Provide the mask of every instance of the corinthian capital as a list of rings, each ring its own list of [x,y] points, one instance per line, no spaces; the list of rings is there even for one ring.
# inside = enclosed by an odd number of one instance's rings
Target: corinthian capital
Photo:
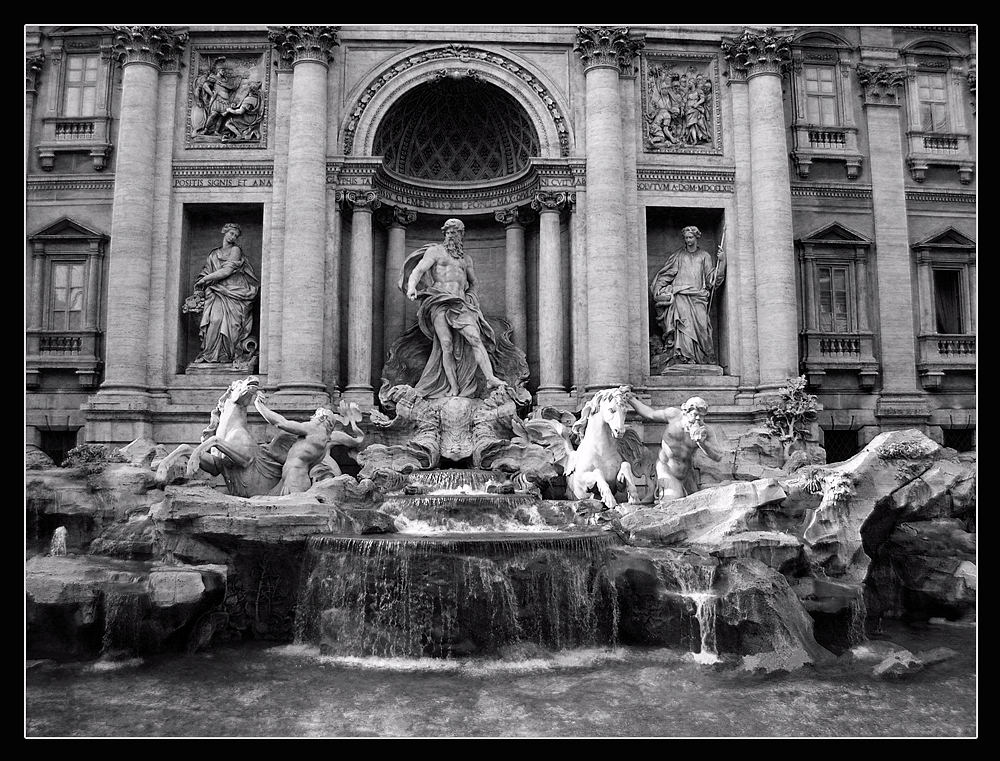
[[[135,63],[146,63],[159,68],[176,60],[188,39],[187,32],[178,32],[173,28],[161,26],[113,26],[115,34],[112,50],[113,55],[124,65]]]
[[[344,208],[348,208],[354,211],[368,212],[372,212],[381,206],[381,202],[376,191],[372,190],[366,191],[338,191],[336,195],[336,201],[341,204]]]
[[[26,54],[25,61],[26,83],[26,92],[34,92],[37,90],[38,78],[42,70],[45,59],[45,54],[41,51],[37,51],[32,53]]]
[[[515,225],[523,225],[528,223],[534,219],[534,214],[526,208],[512,207],[494,211],[494,216],[497,222],[507,227]]]
[[[532,208],[540,213],[548,211],[553,211],[558,212],[574,203],[575,199],[574,195],[566,192],[551,192],[542,191],[536,192],[530,204]]]
[[[275,45],[281,59],[293,65],[301,61],[312,61],[327,65],[333,56],[333,47],[338,46],[337,35],[340,27],[328,26],[282,26],[272,28],[269,33],[269,39]]]
[[[906,72],[902,69],[891,69],[883,64],[876,67],[872,67],[859,63],[856,69],[859,82],[863,89],[864,104],[898,105],[898,89],[906,82]]]
[[[769,28],[762,32],[756,32],[746,29],[738,39],[722,38],[721,45],[723,52],[732,69],[745,73],[748,78],[755,75],[768,73],[780,75],[787,67],[791,61],[790,45],[791,37],[777,34],[774,29]]]
[[[621,72],[632,73],[632,62],[639,49],[645,45],[641,38],[630,38],[629,27],[578,27],[577,40],[574,49],[580,56],[586,71],[596,67],[611,67]]]

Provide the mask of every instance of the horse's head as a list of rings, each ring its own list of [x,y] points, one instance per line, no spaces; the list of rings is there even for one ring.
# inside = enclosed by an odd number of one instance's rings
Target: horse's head
[[[219,401],[219,406],[220,410],[230,404],[242,406],[248,406],[260,391],[259,380],[258,376],[250,376],[240,380],[233,381],[227,390],[222,396]]]
[[[586,404],[582,410],[580,422],[585,428],[587,421],[597,416],[600,421],[608,426],[614,438],[620,438],[625,432],[625,422],[628,406],[624,391],[620,388],[599,390]]]

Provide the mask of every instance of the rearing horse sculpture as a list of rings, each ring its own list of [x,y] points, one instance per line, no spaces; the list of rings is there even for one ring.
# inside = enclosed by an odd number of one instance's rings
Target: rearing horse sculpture
[[[624,426],[628,407],[626,400],[627,387],[599,390],[584,406],[577,421],[568,429],[559,422],[547,419],[526,420],[525,426],[535,440],[546,445],[554,452],[557,463],[562,465],[567,479],[567,497],[583,500],[589,496],[592,489],[596,487],[605,506],[613,509],[617,504],[610,483],[618,480],[626,485],[631,501],[639,501],[633,466],[643,460],[645,449],[637,434]],[[579,445],[574,449],[572,442],[574,435],[580,439]]]
[[[259,445],[247,429],[247,408],[260,393],[259,380],[255,375],[233,382],[220,398],[212,413],[209,425],[202,433],[202,441],[191,454],[187,466],[187,477],[193,477],[200,468],[213,475],[223,474],[230,494],[243,497],[266,494],[280,481],[285,454],[295,440],[295,436],[281,433],[267,445]]]

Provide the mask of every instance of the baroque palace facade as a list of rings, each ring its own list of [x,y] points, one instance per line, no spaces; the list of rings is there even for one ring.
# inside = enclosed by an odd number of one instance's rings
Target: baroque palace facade
[[[534,405],[576,410],[593,389],[629,383],[653,407],[677,405],[693,394],[708,400],[711,420],[731,433],[760,422],[762,400],[801,373],[824,407],[818,422],[832,461],[852,453],[882,430],[915,427],[960,450],[974,447],[976,418],[976,32],[973,27],[513,26],[26,27],[25,169],[26,438],[56,457],[82,441],[122,444],[144,436],[166,445],[197,442],[213,405],[232,380],[257,373],[273,407],[298,418],[341,398],[376,407],[386,353],[416,313],[397,285],[406,255],[440,236],[445,219],[462,219],[484,314],[507,320],[513,341],[527,356]],[[716,269],[705,301],[707,356],[677,363],[667,317],[652,288],[691,225]],[[226,297],[206,303],[206,271],[226,284]]]

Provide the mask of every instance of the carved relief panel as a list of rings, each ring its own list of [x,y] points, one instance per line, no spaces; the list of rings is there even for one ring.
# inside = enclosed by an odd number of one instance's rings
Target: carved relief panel
[[[644,151],[654,153],[678,153],[721,154],[721,110],[719,100],[719,74],[718,61],[715,55],[652,53],[642,56],[641,75],[643,139]]]
[[[244,45],[195,46],[191,53],[191,82],[188,96],[186,142],[186,148],[265,148],[267,143],[267,123],[266,112],[269,94],[270,74],[270,49],[264,46]]]

